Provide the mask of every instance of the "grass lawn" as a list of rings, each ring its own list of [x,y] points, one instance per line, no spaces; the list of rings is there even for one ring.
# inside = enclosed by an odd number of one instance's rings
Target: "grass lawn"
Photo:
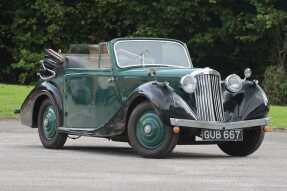
[[[30,91],[32,88],[32,86],[9,85],[6,84],[0,84],[0,119],[3,118],[15,118],[14,110],[17,109],[19,109],[26,96]]]
[[[4,84],[0,84],[0,119],[7,118],[15,118],[14,110],[20,107],[25,98],[30,91],[33,87],[31,86],[8,85]],[[287,128],[287,106],[271,106],[271,109],[269,115],[271,118],[271,126],[275,128]]]
[[[274,127],[279,128],[287,128],[287,106],[271,106],[270,112],[269,115],[271,118],[271,127],[276,128]]]

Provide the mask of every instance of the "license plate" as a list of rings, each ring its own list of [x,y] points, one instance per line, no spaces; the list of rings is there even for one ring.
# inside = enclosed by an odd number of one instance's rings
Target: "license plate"
[[[215,130],[203,129],[202,131],[201,129],[201,134],[202,140],[207,141],[242,141],[243,139],[243,133],[242,129],[226,130]]]

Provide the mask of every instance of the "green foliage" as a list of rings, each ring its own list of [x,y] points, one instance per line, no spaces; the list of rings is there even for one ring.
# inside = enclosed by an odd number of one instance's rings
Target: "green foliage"
[[[264,87],[267,94],[269,98],[269,101],[273,104],[278,104],[287,103],[287,75],[285,71],[282,67],[274,66],[270,66],[266,69],[265,74],[265,78],[263,82]]]
[[[18,81],[23,84],[31,82],[36,80],[36,76],[35,75],[37,72],[40,66],[40,62],[39,61],[43,58],[43,54],[35,52],[30,52],[29,50],[25,49],[21,49],[19,53],[19,58],[18,62],[12,65],[12,67],[14,70],[15,71],[20,71],[18,77]]]
[[[51,0],[1,0],[0,5],[0,59],[0,81],[17,81],[23,83],[30,83],[35,81],[39,60],[44,48],[50,48],[68,50],[69,44],[80,43],[95,43],[110,40],[116,37],[129,36],[142,36],[175,38],[186,42],[189,49],[195,66],[202,67],[208,66],[218,70],[225,76],[233,72],[240,73],[246,67],[251,67],[259,80],[264,79],[265,68],[270,65],[283,65],[286,71],[285,51],[283,43],[287,17],[287,4],[285,0],[247,0],[237,1],[215,0],[202,1],[198,0],[161,0],[157,1],[113,0],[65,0],[61,1]]]

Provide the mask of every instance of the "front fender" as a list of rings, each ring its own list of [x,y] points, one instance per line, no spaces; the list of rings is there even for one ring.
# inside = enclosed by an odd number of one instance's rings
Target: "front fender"
[[[188,105],[184,99],[179,95],[166,83],[156,82],[157,81],[144,84],[137,88],[128,99],[128,108],[131,108],[132,104],[138,105],[137,101],[141,101],[143,99],[137,99],[142,97],[146,99],[152,103],[155,109],[161,117],[166,125],[170,125],[170,118],[188,119],[193,120],[197,120],[196,113],[193,108]],[[245,81],[242,90],[238,93],[231,93],[227,90],[224,90],[224,99],[225,121],[236,121],[256,119],[263,118],[267,116],[269,110],[269,106],[268,101],[266,95],[262,89],[257,83],[249,81]]]
[[[149,101],[153,104],[154,108],[161,118],[166,125],[170,125],[170,117],[177,118],[196,119],[196,116],[192,110],[184,100],[175,92],[173,88],[168,85],[168,83],[162,82],[152,81],[154,82],[149,82],[144,84],[140,86],[129,96],[128,103],[128,108],[133,108],[133,105],[138,104],[137,102],[143,100],[142,98]],[[126,112],[129,113],[131,112]]]
[[[238,93],[234,94],[235,93],[231,93],[226,90],[224,92],[224,99],[225,117],[227,121],[235,121],[255,119],[266,117],[268,113],[269,109],[269,105],[267,97],[265,93],[260,86],[259,86],[257,82],[251,81],[244,81],[242,90]]]
[[[127,103],[127,107],[128,109],[127,114],[129,117],[129,114],[135,105],[137,105],[139,101],[143,100],[147,100],[153,104],[155,110],[161,118],[165,124],[169,124],[169,116],[171,105],[173,102],[172,94],[173,92],[172,88],[166,83],[162,82],[154,81],[151,82],[148,82],[142,85],[135,89],[129,97]]]
[[[58,111],[60,115],[60,125],[62,125],[63,107],[61,94],[58,88],[53,83],[45,81],[38,83],[34,89],[30,92],[23,103],[21,107],[20,114],[21,124],[29,126],[35,128],[36,126],[36,117],[37,117],[35,112],[43,99],[48,98],[55,102],[55,103],[58,107]]]

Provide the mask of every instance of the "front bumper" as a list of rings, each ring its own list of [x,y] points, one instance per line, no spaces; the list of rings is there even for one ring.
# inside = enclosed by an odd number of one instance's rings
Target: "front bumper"
[[[269,122],[270,119],[269,118],[265,118],[250,120],[239,121],[233,122],[228,122],[208,121],[204,121],[192,120],[182,119],[170,118],[170,122],[172,126],[184,127],[188,127],[195,128],[223,130],[226,129],[226,130],[231,129],[239,129],[252,127],[259,126],[266,126]]]

